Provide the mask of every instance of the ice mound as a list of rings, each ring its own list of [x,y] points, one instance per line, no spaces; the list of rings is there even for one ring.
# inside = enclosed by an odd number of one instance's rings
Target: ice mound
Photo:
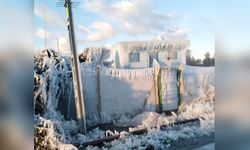
[[[155,112],[144,112],[135,116],[131,119],[132,118],[121,117],[115,124],[118,126],[127,126],[139,128],[141,129],[142,128],[155,127],[159,125],[167,124],[175,121],[175,118],[170,116],[171,117],[168,117],[164,114],[159,114]]]

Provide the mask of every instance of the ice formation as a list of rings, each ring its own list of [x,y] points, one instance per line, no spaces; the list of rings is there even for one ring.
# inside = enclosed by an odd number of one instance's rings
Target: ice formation
[[[143,135],[126,135],[119,140],[116,140],[105,144],[104,148],[116,150],[117,149],[144,149],[151,144],[155,149],[160,149],[164,150],[170,148],[176,142],[180,144],[182,140],[196,138],[201,138],[205,136],[213,136],[214,132],[214,121],[215,117],[214,108],[214,102],[211,101],[206,103],[207,99],[198,99],[193,101],[187,105],[185,111],[167,116],[163,114],[159,114],[152,112],[145,112],[136,116],[133,118],[122,118],[119,123],[120,124],[132,125],[136,127],[129,130],[134,130],[141,129],[146,127],[148,128],[149,132]],[[186,125],[176,126],[171,127],[165,130],[160,130],[157,126],[163,124],[167,124],[176,120],[183,120],[187,118],[194,118],[196,117],[200,117],[200,126],[194,123]],[[101,148],[89,146],[87,149],[101,149]],[[149,128],[147,127],[156,127],[157,128]]]
[[[69,64],[66,59],[65,59],[60,56],[55,52],[51,50],[43,50],[39,52],[34,56],[34,110],[35,116],[34,120],[35,136],[35,147],[38,148],[53,149],[60,146],[60,144],[65,143],[70,143],[71,139],[71,134],[77,131],[77,126],[74,120],[70,120],[69,113],[72,112],[71,108],[65,104],[72,101],[72,84]],[[68,118],[68,121],[65,119]]]
[[[80,61],[81,62],[83,62],[85,66],[95,67],[99,65],[100,66],[104,66],[108,67],[112,66],[113,62],[113,60],[111,58],[111,50],[107,48],[103,47],[99,48],[91,47],[89,48],[85,48],[81,54],[79,55]]]
[[[200,97],[202,98],[208,96],[209,96],[211,100],[213,96],[214,98],[214,92],[215,80],[214,82],[215,76],[215,68],[213,67],[201,67],[185,66],[185,68],[183,74],[183,80],[184,92],[182,98],[183,99],[182,103],[184,103],[184,104],[190,100]]]
[[[100,75],[100,81],[101,103],[101,110],[102,118],[106,122],[110,122],[112,118],[116,118],[124,114],[134,115],[140,112],[145,109],[153,101],[151,97],[154,95],[153,90],[153,81],[152,83],[153,75],[153,69],[135,69],[131,70],[123,69],[113,69],[109,68],[107,69],[102,69]],[[146,101],[148,102],[146,105]]]
[[[178,101],[179,103],[178,96],[178,88],[177,73],[177,69],[173,67],[174,68],[168,67],[170,68],[161,69],[161,77],[160,81],[161,83],[161,87],[162,109],[164,111],[169,111],[174,110],[178,108]]]
[[[101,121],[111,122],[118,126],[132,126],[131,130],[145,128],[149,128],[150,132],[144,135],[139,136],[127,135],[124,131],[121,139],[105,144],[103,149],[119,149],[144,148],[151,144],[156,149],[167,149],[176,141],[196,137],[213,135],[214,131],[214,68],[205,68],[191,67],[187,66],[184,71],[184,99],[186,105],[182,105],[180,111],[169,116],[152,112],[148,109],[144,109],[132,115],[124,114],[124,110],[119,110],[121,113],[114,118],[109,114],[113,112],[106,113],[111,110],[107,103],[102,103],[102,115],[106,117]],[[74,120],[74,109],[73,96],[70,61],[68,57],[62,57],[52,50],[43,50],[34,55],[34,97],[35,115],[34,119],[35,137],[35,148],[40,149],[44,148],[50,149],[70,147],[75,150],[75,147],[67,144],[77,144],[91,140],[97,139],[105,136],[105,132],[97,128],[84,135],[77,133],[78,127]],[[153,71],[145,70],[121,70],[105,68],[100,68],[100,75],[102,84],[106,84],[102,81],[111,82],[115,82],[108,87],[101,87],[100,91],[108,97],[103,98],[107,100],[112,96],[119,97],[121,93],[115,94],[117,87],[122,86],[121,82],[125,80],[130,86],[138,82],[138,78],[144,80],[136,87],[132,86],[131,91],[138,89],[138,95],[141,87],[146,87],[150,90],[152,83],[145,81],[153,79]],[[96,69],[82,64],[82,75],[85,88],[85,93],[89,93],[87,97],[87,114],[88,126],[93,125],[99,121],[96,97],[96,80],[97,76]],[[192,125],[173,127],[163,131],[156,128],[151,129],[148,127],[158,126],[162,124],[167,124],[179,120],[189,119],[196,117],[201,118],[201,126]],[[143,95],[139,95],[138,99],[141,99],[139,107],[143,106],[147,97],[147,92]],[[128,105],[124,104],[121,107],[128,109],[133,105],[129,102]],[[114,89],[113,93],[104,93],[109,88]],[[86,149],[98,149],[100,148],[91,146]],[[118,91],[125,91],[128,89],[122,89]]]
[[[112,47],[116,47],[118,45],[122,46],[126,50],[132,51],[141,50],[155,50],[178,49],[184,49],[188,47],[190,43],[188,40],[166,40],[168,41],[162,40],[153,40],[149,41],[127,41],[119,42]]]

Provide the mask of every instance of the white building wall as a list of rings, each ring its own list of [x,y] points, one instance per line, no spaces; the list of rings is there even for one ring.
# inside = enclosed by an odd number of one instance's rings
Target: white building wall
[[[116,46],[112,48],[115,54],[113,55],[115,62],[116,69],[117,68],[125,68],[127,69],[132,68],[130,69],[145,68],[150,67],[150,60],[149,51],[153,51],[151,50],[141,50],[135,51],[139,53],[140,57],[140,61],[138,62],[130,62],[129,57],[131,50],[125,48],[119,45],[116,45]],[[166,50],[162,50],[158,51],[158,60],[159,64],[163,67],[166,67],[170,65],[175,65],[186,64],[186,49],[177,50],[173,50],[176,51],[177,58],[171,58],[168,60],[169,55],[170,55],[167,49]]]
[[[178,57],[180,64],[184,64],[185,66],[186,62],[186,49],[182,49],[184,50],[178,51],[177,55],[178,53]]]
[[[158,55],[159,63],[162,67],[166,67],[170,65],[178,65],[180,64],[182,60],[181,61],[182,56],[180,55],[178,51],[177,52],[177,59],[169,59],[168,61],[168,54],[167,50],[165,51],[159,51]]]
[[[158,61],[161,66],[166,66],[167,64],[167,53],[163,51],[159,51],[158,56]]]

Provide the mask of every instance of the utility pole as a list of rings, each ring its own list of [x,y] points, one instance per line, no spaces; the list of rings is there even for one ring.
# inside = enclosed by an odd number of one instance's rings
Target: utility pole
[[[80,127],[80,132],[84,134],[85,132],[86,134],[86,122],[85,107],[83,93],[83,89],[81,77],[79,62],[76,45],[74,31],[73,15],[72,10],[72,4],[71,0],[65,0],[65,2],[64,6],[66,10],[67,23],[67,27],[69,35],[70,46],[71,52],[71,58],[72,72],[73,78],[74,94],[76,110],[77,120]]]

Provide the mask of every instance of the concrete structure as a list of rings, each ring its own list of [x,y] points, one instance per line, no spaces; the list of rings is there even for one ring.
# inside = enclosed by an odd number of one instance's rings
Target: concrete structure
[[[153,67],[153,59],[157,60],[159,63],[161,67],[165,67],[175,65],[186,64],[186,51],[190,44],[189,40],[151,40],[149,41],[129,41],[119,42],[113,46],[112,47],[112,51],[114,60],[114,64],[115,68],[135,69]]]
[[[101,118],[107,118],[103,116],[110,116],[112,113],[117,114],[118,110],[123,111],[122,113],[128,113],[129,111],[119,107],[112,107],[109,112],[106,106],[118,103],[123,103],[122,107],[130,102],[131,105],[129,109],[132,110],[132,103],[135,107],[132,112],[136,112],[143,108],[141,104],[146,101],[154,104],[155,111],[161,111],[165,112],[170,111],[177,110],[181,100],[181,83],[183,75],[183,67],[186,63],[186,54],[190,44],[189,40],[164,40],[164,38],[158,38],[148,41],[128,41],[118,42],[109,49],[103,48],[86,48],[83,55],[90,59],[84,63],[92,64],[92,68],[99,67],[95,64],[99,64],[102,69],[100,70],[105,70],[104,68],[111,69],[109,74],[107,72],[104,78],[101,71],[97,73],[101,77],[97,77],[98,84],[97,85],[100,97],[98,104],[100,104],[99,110],[95,112],[101,112]],[[148,82],[142,80],[144,78],[138,78],[135,80],[131,80],[131,78],[126,78],[130,73],[141,74],[142,69],[151,70],[151,74],[153,74]],[[120,80],[120,76],[127,76]],[[133,87],[133,91],[131,88],[134,84],[138,85]],[[109,62],[109,65],[105,64],[105,62]],[[138,97],[139,92],[142,96]],[[114,101],[111,104],[110,99]],[[140,88],[136,87],[140,84]],[[148,87],[145,85],[151,85]],[[113,87],[116,87],[114,91]],[[135,87],[139,89],[137,91]],[[152,97],[155,100],[151,100]],[[130,95],[126,97],[127,94]],[[142,97],[147,96],[149,97]]]

